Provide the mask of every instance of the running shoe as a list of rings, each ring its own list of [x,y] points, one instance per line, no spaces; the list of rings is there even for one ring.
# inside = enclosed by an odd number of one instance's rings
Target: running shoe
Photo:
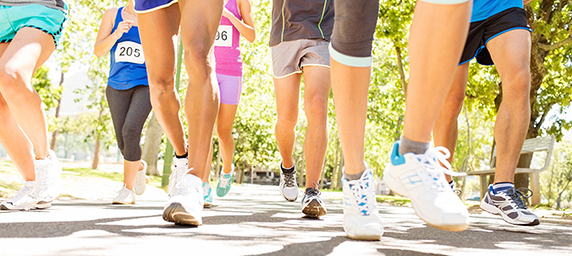
[[[135,204],[135,192],[127,188],[125,184],[123,184],[123,186],[117,193],[116,197],[113,199],[112,204],[124,204],[122,205],[129,204]]]
[[[231,172],[227,174],[225,173],[221,170],[219,180],[216,189],[217,196],[222,197],[223,197],[230,191],[231,185],[233,181],[234,175],[234,166],[232,166]]]
[[[212,190],[209,183],[208,182],[204,182],[202,186],[203,190],[204,200],[204,207],[207,208],[211,207],[212,205],[213,199],[212,194]]]
[[[175,224],[197,226],[202,224],[202,214],[204,203],[204,199],[201,178],[191,174],[186,174],[182,177],[181,177],[175,185],[176,189],[173,190],[174,192],[164,208],[163,219],[169,222],[174,222]]]
[[[459,176],[464,175],[452,171],[447,159],[451,155],[445,147],[430,148],[423,154],[419,154],[407,153],[401,156],[398,151],[400,142],[396,142],[393,147],[390,156],[390,161],[386,167],[383,178],[388,187],[396,193],[409,198],[418,216],[428,224],[437,228],[450,231],[459,231],[466,230],[469,225],[469,214],[466,207],[451,188],[445,178],[444,174],[455,176]]]
[[[186,158],[180,158],[174,157],[173,159],[174,167],[170,175],[169,180],[168,194],[170,198],[171,197],[175,194],[177,194],[177,187],[175,186],[180,179],[188,172],[188,159]]]
[[[50,150],[49,152],[49,156],[44,159],[38,160],[34,160],[35,171],[36,177],[35,198],[38,199],[38,208],[46,208],[51,206],[51,202],[57,198],[61,192],[61,186],[62,188],[61,180],[62,166],[56,156],[54,151]]]
[[[321,197],[321,193],[318,189],[314,188],[307,188],[304,194],[302,201],[302,212],[306,217],[315,218],[319,218],[327,213],[325,205]]]
[[[143,194],[146,188],[146,178],[147,180],[146,174],[147,168],[147,164],[144,160],[140,159],[142,166],[143,164],[143,169],[138,171],[136,175],[135,181],[133,189],[135,193],[135,194],[139,195]]]
[[[480,206],[482,209],[490,213],[500,215],[507,222],[511,224],[517,225],[532,226],[539,225],[540,222],[538,216],[528,210],[524,199],[531,197],[532,193],[528,188],[524,188],[516,189],[512,187],[504,191],[494,192],[492,185],[489,185],[489,188],[482,200]],[[521,190],[527,190],[527,195],[523,194]]]
[[[286,200],[292,202],[296,200],[298,196],[298,187],[296,179],[296,173],[295,166],[294,166],[290,169],[294,170],[290,172],[283,172],[288,169],[285,169],[281,163],[280,167],[281,169],[280,180],[280,184],[279,186],[281,193]]]
[[[343,228],[349,238],[360,240],[380,240],[384,230],[381,218],[378,212],[374,186],[374,179],[371,170],[367,168],[359,179],[355,180],[348,180],[344,177],[342,178],[343,192]]]
[[[22,188],[19,189],[16,195],[12,198],[5,201],[0,204],[0,210],[26,210],[35,209],[38,201],[35,197],[34,193],[36,185],[36,181],[25,181]]]

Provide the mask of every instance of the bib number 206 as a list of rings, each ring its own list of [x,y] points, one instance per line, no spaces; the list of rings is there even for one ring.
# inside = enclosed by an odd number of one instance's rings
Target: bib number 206
[[[232,34],[233,36],[232,26],[228,25],[220,25],[217,31],[215,38],[214,46],[231,47],[232,47]]]

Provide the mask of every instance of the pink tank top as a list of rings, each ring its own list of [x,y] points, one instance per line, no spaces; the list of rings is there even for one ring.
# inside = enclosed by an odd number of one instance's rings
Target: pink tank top
[[[216,73],[219,74],[233,76],[242,76],[242,62],[239,43],[240,35],[238,30],[234,27],[229,19],[225,17],[222,17],[216,36],[214,46],[215,44],[214,50],[216,62]],[[238,9],[236,0],[229,0],[225,6],[225,8],[235,15],[239,20],[243,20]]]

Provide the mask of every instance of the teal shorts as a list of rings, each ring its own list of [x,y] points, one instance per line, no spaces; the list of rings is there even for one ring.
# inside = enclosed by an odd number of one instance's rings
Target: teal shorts
[[[60,10],[51,8],[36,4],[29,4],[31,5],[15,6],[10,6],[0,5],[0,43],[4,43],[11,42],[20,29],[26,27],[30,27],[38,29],[52,36],[55,44],[57,46],[63,31],[64,23],[67,18],[67,14]]]

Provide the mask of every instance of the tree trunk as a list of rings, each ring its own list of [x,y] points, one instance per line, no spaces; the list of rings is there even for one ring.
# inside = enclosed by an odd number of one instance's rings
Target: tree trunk
[[[397,57],[397,63],[399,75],[399,79],[402,86],[402,90],[405,96],[406,94],[408,85],[407,80],[405,74],[402,56],[401,48],[394,43],[395,48]]]
[[[54,131],[52,134],[52,138],[50,144],[50,149],[55,151],[56,148],[57,136],[59,132],[59,128],[60,127],[56,126]],[[59,117],[61,104],[62,100],[62,96],[61,94],[59,100],[58,98],[58,103],[55,112],[55,116],[56,122]],[[61,71],[59,87],[60,86],[61,88],[64,82],[64,73],[65,72]]]
[[[95,143],[95,147],[93,160],[92,165],[92,169],[96,169],[98,168],[99,160],[99,155],[101,144],[101,142],[100,135],[98,135]]]
[[[339,170],[338,171],[339,174],[337,178],[337,188],[335,189],[341,190],[343,186],[342,185],[341,181],[343,176],[343,171],[344,161],[343,152],[341,152],[340,156],[340,163],[338,167]],[[342,151],[341,149],[340,151]]]
[[[336,141],[336,148],[334,164],[330,181],[330,189],[336,189],[337,187],[337,183],[338,179],[337,178],[339,174],[339,169],[338,167],[341,149],[340,151],[340,144],[339,137]]]
[[[163,133],[163,131],[154,114],[153,114],[148,125],[145,135],[145,140],[142,151],[142,159],[147,162],[147,174],[155,176],[162,176],[157,166],[159,151],[160,153],[161,140]]]

